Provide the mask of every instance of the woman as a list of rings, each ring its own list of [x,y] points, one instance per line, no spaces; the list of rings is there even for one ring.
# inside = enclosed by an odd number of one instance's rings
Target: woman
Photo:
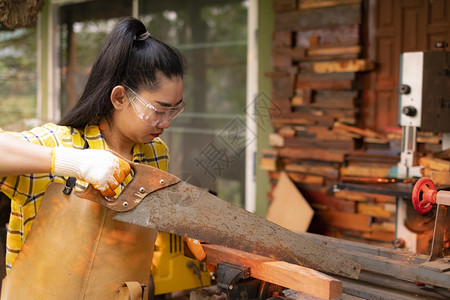
[[[58,125],[49,124],[21,133],[0,133],[0,191],[6,194],[11,200],[12,208],[7,239],[7,252],[6,256],[7,270],[11,270],[18,254],[23,246],[40,205],[45,191],[51,182],[65,182],[70,177],[78,178],[77,186],[85,186],[88,182],[101,191],[104,196],[111,197],[115,195],[115,191],[129,173],[129,165],[105,149],[111,149],[125,159],[167,170],[168,160],[168,149],[159,137],[169,125],[171,121],[183,111],[183,86],[184,60],[176,50],[150,36],[142,22],[132,18],[127,18],[119,22],[104,44],[94,64],[83,93],[74,108],[62,118]]]

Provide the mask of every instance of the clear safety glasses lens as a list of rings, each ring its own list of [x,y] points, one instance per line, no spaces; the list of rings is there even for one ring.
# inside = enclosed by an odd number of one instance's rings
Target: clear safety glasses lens
[[[176,107],[168,107],[156,108],[151,104],[146,101],[138,95],[138,94],[128,87],[125,88],[128,90],[128,97],[139,118],[149,125],[154,126],[166,122],[171,121],[177,117],[184,109],[185,103],[183,102]]]

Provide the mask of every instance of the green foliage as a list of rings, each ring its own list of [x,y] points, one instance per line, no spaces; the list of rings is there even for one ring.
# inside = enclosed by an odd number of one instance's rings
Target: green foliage
[[[29,96],[17,95],[11,94],[10,96],[4,97],[0,97],[0,127],[16,123],[21,120],[26,119],[30,119],[35,118],[36,114],[36,99],[35,95]]]
[[[17,122],[24,118],[32,118],[36,117],[36,92],[37,78],[36,73],[37,67],[37,54],[36,27],[24,28],[11,31],[0,31],[0,126]]]

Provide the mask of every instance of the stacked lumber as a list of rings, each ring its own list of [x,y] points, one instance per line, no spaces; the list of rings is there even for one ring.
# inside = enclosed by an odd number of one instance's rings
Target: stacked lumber
[[[267,73],[272,82],[272,96],[271,119],[274,131],[269,136],[270,149],[265,149],[262,153],[261,168],[268,171],[273,190],[268,194],[269,204],[276,198],[273,192],[284,172],[292,180],[303,196],[314,210],[314,216],[308,231],[375,244],[390,245],[394,238],[396,209],[394,196],[373,195],[354,191],[330,192],[337,182],[351,182],[368,183],[378,181],[396,175],[396,168],[400,160],[402,141],[402,128],[386,128],[386,132],[380,133],[359,126],[363,115],[361,99],[364,75],[373,70],[374,62],[363,58],[367,51],[362,44],[362,0],[273,0],[275,16],[272,43],[272,72]],[[417,166],[421,157],[427,157],[442,149],[441,135],[419,131],[417,135]],[[441,164],[437,170],[435,164],[431,164],[423,158],[421,164],[426,165],[425,172],[440,183],[449,183]]]
[[[358,148],[361,138],[366,134],[373,135],[356,127],[359,108],[361,82],[358,73],[370,71],[374,63],[361,58],[362,48],[360,43],[361,1],[316,1],[274,0],[275,28],[272,45],[272,59],[273,71],[267,74],[272,79],[272,104],[274,113],[271,118],[274,131],[270,136],[270,145],[274,148],[264,152],[261,167],[271,172],[271,177],[276,180],[278,170],[286,170],[293,181],[305,184],[323,186],[337,181],[340,167],[345,164],[345,154]]]
[[[450,187],[450,160],[435,157],[431,156],[424,156],[419,159],[419,165],[423,167],[422,172],[425,177],[429,177],[434,183],[437,189]],[[439,151],[437,155],[439,157]]]
[[[387,177],[399,161],[400,144],[396,140],[391,143],[386,135],[358,127],[361,114],[360,108],[362,83],[362,74],[372,71],[375,63],[364,58],[364,51],[361,39],[362,0],[274,0],[275,21],[272,42],[272,72],[266,74],[272,80],[272,112],[271,119],[274,130],[268,139],[272,148],[263,150],[260,167],[268,172],[274,190],[282,173],[287,174],[314,210],[314,217],[308,231],[344,238],[359,240],[369,243],[390,244],[394,239],[395,225],[395,198],[390,196],[372,195],[356,192],[347,192],[330,193],[330,187],[344,178],[372,178]],[[269,203],[275,198],[269,193]]]

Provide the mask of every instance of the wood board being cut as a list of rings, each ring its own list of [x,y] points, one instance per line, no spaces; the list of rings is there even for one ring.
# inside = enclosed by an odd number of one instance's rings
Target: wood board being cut
[[[297,232],[306,232],[308,229],[314,213],[312,208],[286,173],[287,172],[281,172],[278,182],[273,192],[273,200],[268,210],[266,219],[288,229]]]

